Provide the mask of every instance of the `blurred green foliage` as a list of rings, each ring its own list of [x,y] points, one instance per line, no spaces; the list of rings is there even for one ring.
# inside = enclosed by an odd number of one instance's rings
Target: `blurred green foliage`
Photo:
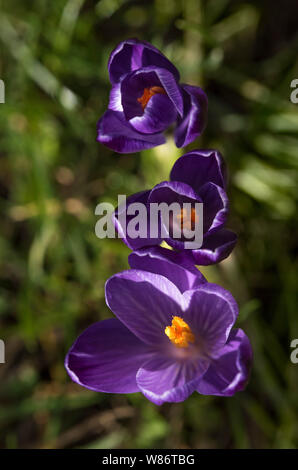
[[[290,341],[298,336],[297,293],[298,274],[297,263],[298,107],[289,101],[291,80],[298,77],[297,3],[293,0],[284,0],[283,4],[269,1],[197,0],[84,0],[31,1],[3,0],[1,4],[0,27],[0,76],[6,84],[6,103],[0,105],[0,203],[2,215],[0,245],[0,336],[6,343],[6,364],[0,366],[0,444],[2,448],[44,447],[133,448],[137,447],[212,448],[298,447],[298,367],[290,362]],[[139,394],[129,396],[96,394],[71,383],[63,367],[64,356],[77,335],[90,324],[111,315],[104,301],[104,283],[109,276],[127,267],[128,248],[118,240],[98,240],[94,233],[96,205],[102,201],[116,202],[118,194],[131,194],[167,178],[171,165],[181,153],[170,139],[165,145],[138,155],[116,155],[96,142],[96,121],[106,108],[109,90],[107,63],[109,53],[116,44],[127,37],[146,39],[161,49],[180,69],[183,81],[200,85],[207,91],[209,99],[209,123],[205,134],[188,148],[216,147],[223,153],[228,166],[231,207],[229,226],[239,233],[239,242],[232,256],[222,264],[202,270],[210,282],[218,282],[232,292],[241,307],[239,322],[252,339],[255,363],[247,390],[231,398],[204,397],[194,393],[185,403],[156,407]]]

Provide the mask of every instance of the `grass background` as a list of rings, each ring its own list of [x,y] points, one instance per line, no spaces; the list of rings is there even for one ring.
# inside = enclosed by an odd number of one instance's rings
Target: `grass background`
[[[298,366],[290,362],[290,341],[298,336],[297,285],[298,279],[297,260],[298,106],[290,102],[290,83],[298,74],[297,2],[293,0],[276,1],[196,0],[100,0],[36,0],[29,2],[6,0],[1,2],[0,29],[0,76],[6,83],[6,103],[0,105],[0,202],[1,214],[0,261],[0,336],[6,343],[6,364],[0,366],[0,444],[2,448],[155,448],[279,448],[298,447]],[[128,248],[118,240],[98,240],[94,233],[96,205],[102,201],[116,202],[118,194],[130,194],[166,179],[172,164],[181,153],[169,138],[166,145],[139,154],[117,155],[96,142],[96,122],[107,106],[109,89],[107,62],[109,54],[118,42],[129,37],[145,39],[161,49],[179,68],[184,82],[201,85],[209,96],[209,124],[203,136],[186,149],[216,147],[224,154],[229,171],[229,190],[231,213],[228,226],[239,234],[239,243],[231,256],[219,265],[203,269],[209,281],[221,284],[233,293],[241,309],[239,323],[250,336],[254,350],[254,363],[250,382],[245,392],[230,398],[205,397],[194,394],[184,403],[155,407],[140,394],[126,395],[96,394],[73,384],[66,374],[63,364],[64,356],[77,335],[89,324],[112,315],[104,303],[104,283],[109,276],[127,267]]]

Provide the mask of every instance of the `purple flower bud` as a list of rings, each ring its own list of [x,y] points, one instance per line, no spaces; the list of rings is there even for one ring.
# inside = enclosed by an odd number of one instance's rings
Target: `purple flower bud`
[[[219,152],[214,150],[193,150],[177,160],[172,169],[170,176],[170,181],[165,181],[146,191],[130,196],[124,204],[116,209],[113,219],[116,228],[125,243],[133,250],[137,250],[146,246],[158,246],[164,240],[174,249],[187,254],[188,258],[192,259],[192,264],[207,265],[219,262],[228,256],[235,246],[237,239],[236,234],[224,228],[228,213],[228,198],[225,191],[226,183],[226,176],[222,158]],[[160,216],[159,226],[155,238],[152,234],[151,230],[154,225],[151,210],[152,205],[159,206],[165,203],[169,208],[174,203],[178,203],[181,210],[170,220],[169,230],[162,233],[161,227],[162,221]],[[127,213],[136,202],[146,205],[146,220],[142,221],[147,228],[146,237],[138,237],[134,238],[130,236],[129,225],[133,216],[121,217],[122,213]],[[195,223],[202,223],[203,241],[201,247],[197,249],[186,248],[185,237],[175,237],[172,230],[175,224],[180,229],[183,236],[183,228],[192,229]],[[199,217],[195,209],[197,203],[203,203],[203,222]],[[191,209],[187,211],[183,208],[187,203]]]
[[[175,138],[176,144],[179,148],[191,142],[201,134],[205,128],[207,120],[207,97],[201,88],[193,86],[179,84],[179,73],[173,64],[157,49],[147,42],[131,39],[120,43],[111,54],[108,65],[109,73],[112,86],[108,109],[100,119],[98,123],[98,135],[97,140],[112,149],[120,153],[129,153],[156,146],[165,142],[164,131],[172,124],[176,123]]]

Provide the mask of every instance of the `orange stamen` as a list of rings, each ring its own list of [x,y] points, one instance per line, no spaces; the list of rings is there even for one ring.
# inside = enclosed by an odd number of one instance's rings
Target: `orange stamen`
[[[165,333],[174,345],[179,348],[184,348],[188,347],[188,343],[194,343],[195,338],[189,326],[182,318],[178,316],[174,316],[172,321],[172,325],[165,328]]]
[[[153,96],[156,94],[166,94],[164,88],[157,86],[152,86],[154,87],[146,88],[144,90],[143,95],[139,98],[137,100],[141,105],[143,110],[145,109],[148,103],[152,96]]]
[[[177,216],[178,220],[180,221],[181,229],[185,228],[189,230],[193,230],[195,226],[195,224],[198,220],[198,215],[195,209],[196,208],[191,208],[190,215],[188,210],[184,208],[183,208]]]

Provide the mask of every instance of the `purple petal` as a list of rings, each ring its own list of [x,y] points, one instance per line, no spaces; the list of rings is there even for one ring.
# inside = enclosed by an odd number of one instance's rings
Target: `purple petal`
[[[171,73],[170,73],[165,69],[157,69],[156,72],[159,79],[161,83],[161,85],[165,90],[180,116],[184,115],[183,114],[183,108],[184,106],[181,88]]]
[[[164,332],[166,326],[170,325],[172,321],[172,316],[176,315],[181,316],[181,312],[185,306],[185,302],[182,295],[176,286],[163,276],[142,271],[136,270],[131,270],[119,273],[110,278],[106,284],[106,302],[109,307],[122,323],[126,325],[139,339],[158,348],[164,345],[168,346],[169,341]]]
[[[173,203],[179,204],[183,209],[183,203],[193,204],[202,202],[202,200],[198,194],[188,185],[182,182],[170,181],[164,181],[153,188],[149,196],[148,201],[149,205],[153,203],[158,204],[164,203],[169,206]],[[185,242],[187,239],[183,237],[183,232],[181,229],[181,221],[173,219],[173,213],[169,213],[168,221],[161,218],[163,230],[164,237],[162,238],[171,246],[179,250],[185,248]],[[177,227],[177,233],[174,239],[175,234],[173,230],[175,226]],[[178,231],[181,231],[181,236],[177,237],[180,233]]]
[[[220,187],[210,182],[208,182],[199,189],[198,193],[201,198],[203,202],[203,216],[204,234],[209,234],[222,228],[225,223],[227,219],[229,202],[226,194],[224,190]]]
[[[165,137],[161,134],[147,135],[139,133],[133,129],[125,119],[122,113],[110,110],[107,110],[98,122],[97,128],[98,132],[97,140],[111,149],[120,153],[128,153],[137,152],[141,150],[148,149],[165,143]]]
[[[126,74],[141,67],[150,66],[152,65],[166,69],[174,75],[177,81],[179,80],[179,73],[175,66],[156,48],[148,42],[142,41],[135,39],[128,39],[128,40],[121,42],[111,53],[108,64],[110,79],[112,83],[116,83]]]
[[[180,79],[180,75],[176,67],[156,48],[150,44],[144,41],[144,46],[142,58],[142,66],[144,67],[153,65],[158,67],[163,68],[170,72],[175,78],[178,82]]]
[[[136,70],[125,76],[121,82],[121,99],[125,117],[129,120],[136,116],[143,116],[143,111],[142,106],[138,100],[143,94],[145,88],[150,88],[154,86],[162,87],[175,108],[181,116],[183,112],[183,101],[181,88],[178,84],[175,78],[168,70],[159,68],[153,66],[147,67]],[[148,103],[151,101],[151,98]]]
[[[129,121],[132,126],[138,131],[146,134],[150,134],[166,130],[171,123],[175,121],[177,114],[176,108],[175,108],[167,95],[161,94],[156,94],[150,98],[146,107],[143,112],[142,116],[136,116]]]
[[[137,384],[144,395],[151,401],[157,405],[161,405],[165,402],[180,402],[185,400],[195,390],[202,375],[208,368],[209,362],[205,360],[188,361],[184,360],[180,360],[165,357],[156,352],[140,369],[137,374]]]
[[[204,283],[195,290],[187,291],[182,295],[188,303],[188,307],[184,313],[183,318],[190,327],[197,340],[198,344],[202,354],[208,357],[218,357],[218,352],[225,344],[229,336],[231,329],[235,322],[238,314],[238,307],[236,302],[230,293],[216,284]]]
[[[176,181],[163,181],[155,186],[151,191],[148,201],[149,203],[154,202],[156,203],[161,202],[165,202],[169,204],[173,202],[177,202],[182,204],[184,202],[202,202],[202,200],[198,194],[189,185],[182,182]]]
[[[110,93],[108,109],[119,112],[123,113],[123,109],[121,99],[121,84],[117,83],[112,86]]]
[[[225,174],[224,163],[221,154],[215,150],[193,150],[179,158],[175,163],[172,169],[170,177],[171,181],[181,181],[188,184],[196,191],[207,182],[211,182],[225,189]]]
[[[195,264],[204,266],[213,264],[218,263],[229,256],[236,244],[237,240],[237,235],[233,232],[229,230],[225,229],[221,229],[219,232],[212,233],[204,238],[203,244],[201,248],[197,250],[193,250],[192,254]]]
[[[142,60],[143,46],[142,42],[134,39],[129,39],[118,44],[111,54],[108,63],[108,67],[110,79],[111,83],[113,84],[119,81],[121,77],[130,72],[142,66]]]
[[[183,147],[194,141],[205,129],[207,122],[208,103],[207,96],[201,88],[194,86],[185,85],[182,86],[184,93],[184,112],[182,117],[178,119],[177,126],[175,133],[175,141],[178,148]]]
[[[131,268],[146,271],[164,276],[176,285],[182,293],[186,290],[192,289],[207,281],[197,268],[194,265],[187,254],[175,252],[175,251],[160,247],[151,247],[136,251],[134,251],[129,255],[128,260]]]
[[[248,380],[252,359],[252,350],[249,339],[241,329],[233,329],[227,343],[222,349],[220,357],[212,363],[207,371],[202,378],[197,387],[197,391],[202,394],[208,395],[231,396],[244,389]]]
[[[156,238],[150,237],[150,226],[149,224],[150,220],[147,202],[150,191],[142,191],[144,192],[137,193],[127,198],[125,204],[120,205],[115,211],[112,216],[113,222],[117,231],[120,236],[130,249],[135,250],[150,245],[158,245],[162,242],[162,238]],[[140,219],[139,225],[144,231],[143,237],[134,238],[130,236],[130,225],[135,217]],[[142,203],[146,212],[142,218],[142,214],[138,215],[138,208],[135,213],[132,209],[134,203]],[[126,214],[131,211],[135,214],[133,215]]]
[[[67,371],[73,381],[89,389],[96,391],[110,393],[130,393],[139,391],[136,381],[136,375],[138,370],[147,359],[150,352],[148,346],[142,342],[134,335],[117,319],[108,319],[94,324],[85,330],[77,339],[66,356],[65,365]]]

